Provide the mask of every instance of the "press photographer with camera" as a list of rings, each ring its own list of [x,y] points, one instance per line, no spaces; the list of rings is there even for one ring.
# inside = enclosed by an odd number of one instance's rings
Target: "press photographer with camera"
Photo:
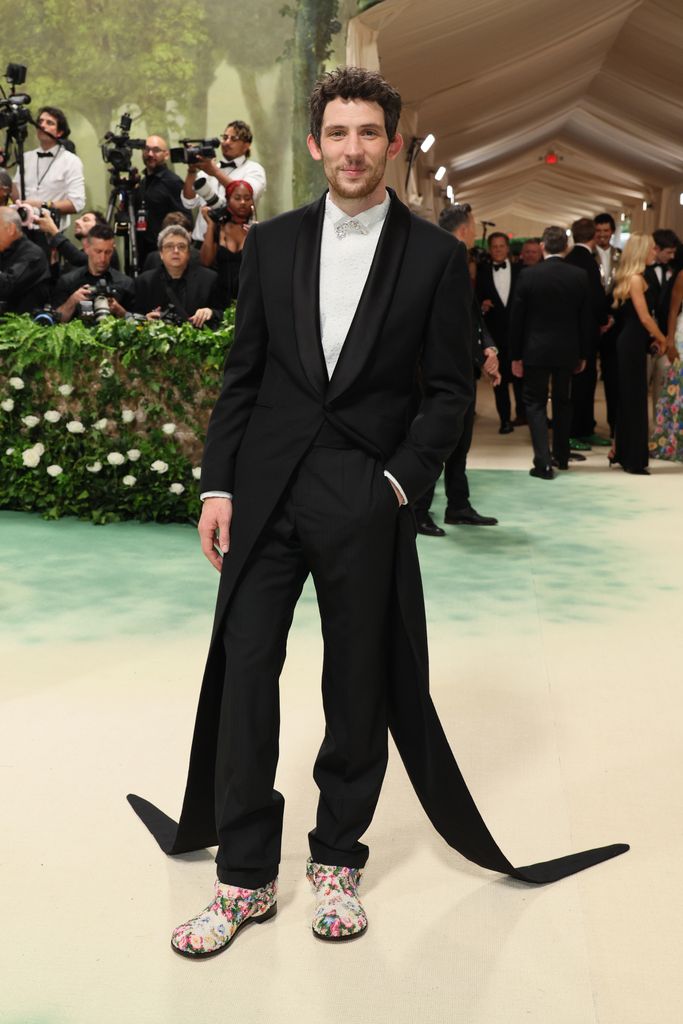
[[[34,207],[46,207],[55,213],[61,228],[67,228],[70,222],[70,214],[79,212],[85,207],[85,187],[83,165],[80,159],[66,147],[70,131],[67,119],[62,110],[56,107],[45,106],[38,113],[36,130],[39,147],[24,154],[24,176],[26,202]],[[15,201],[20,198],[20,175],[18,169],[14,179],[13,194]],[[40,243],[42,237],[36,232],[36,242]]]
[[[133,198],[136,217],[136,226],[138,250],[138,268],[142,268],[148,255],[156,250],[158,235],[162,228],[163,218],[172,211],[184,212],[181,196],[183,180],[166,165],[170,155],[166,141],[161,137],[153,135],[145,139],[145,145],[142,152],[145,169]]]
[[[253,211],[253,189],[247,181],[233,180],[226,187],[227,206],[216,213],[208,206],[201,207],[201,214],[205,221],[207,228],[200,252],[200,262],[205,266],[215,270],[218,276],[218,286],[221,294],[227,302],[232,303],[237,299],[242,253]]]
[[[251,185],[253,192],[253,203],[257,204],[266,187],[266,172],[261,164],[251,159],[251,146],[253,138],[249,125],[239,119],[228,124],[220,138],[221,157],[217,160],[209,158],[199,158],[189,164],[182,192],[182,202],[186,209],[194,209],[206,203],[209,196],[217,195],[220,202],[225,203],[225,189],[231,180],[245,180]],[[206,231],[206,222],[203,217],[197,217],[192,235],[193,239],[200,243],[203,239]],[[206,180],[206,185],[202,190],[203,196],[196,193],[195,184],[198,176],[203,176]]]
[[[23,232],[23,222],[17,210],[9,206],[1,206],[0,211],[0,303],[5,312],[20,313],[27,313],[47,302],[49,297],[50,273],[46,256],[42,249],[26,237]]]
[[[175,323],[189,322],[197,328],[207,326],[214,330],[220,323],[226,303],[218,291],[216,274],[209,269],[190,263],[191,235],[182,226],[170,225],[160,232],[158,242],[162,265],[157,269],[145,272],[136,279],[133,310],[150,320],[162,319]]]
[[[59,228],[48,210],[36,218],[36,222],[46,239],[54,282],[60,276],[60,266],[57,260],[62,260],[72,268],[87,266],[88,258],[84,250],[73,244]],[[98,224],[107,225],[106,217],[99,211],[92,210],[83,212],[75,222],[74,229],[75,238],[82,242],[94,225]],[[120,269],[118,255],[115,248],[110,267],[116,270]]]
[[[115,232],[106,224],[95,224],[83,241],[84,251],[87,257],[87,265],[62,276],[59,280],[54,295],[54,303],[62,320],[69,321],[76,315],[82,315],[84,310],[90,310],[89,304],[97,297],[105,298],[109,313],[117,317],[124,317],[133,304],[134,286],[132,279],[111,267],[115,244]],[[96,320],[107,312],[102,301],[95,310]]]

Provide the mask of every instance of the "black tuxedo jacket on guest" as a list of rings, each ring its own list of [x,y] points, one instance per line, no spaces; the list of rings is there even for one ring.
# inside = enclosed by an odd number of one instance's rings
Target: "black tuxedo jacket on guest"
[[[477,268],[476,292],[480,305],[487,299],[494,304],[484,316],[484,321],[498,350],[504,360],[508,355],[508,336],[510,312],[514,298],[516,287],[520,276],[521,266],[515,263],[511,263],[510,291],[507,304],[503,304],[495,285],[494,280],[495,272],[491,263],[485,262]]]
[[[135,281],[135,296],[133,306],[133,311],[140,314],[145,314],[159,307],[163,310],[172,303],[185,318],[191,316],[200,308],[210,308],[215,312],[210,325],[220,320],[223,310],[227,304],[218,293],[218,277],[212,270],[190,263],[183,277],[178,281],[171,278],[163,266],[140,275]]]
[[[587,274],[590,298],[591,328],[591,333],[588,340],[594,348],[599,338],[599,328],[607,324],[609,317],[609,302],[604,290],[600,273],[594,254],[582,245],[576,244],[565,258],[565,263],[582,269]]]
[[[667,331],[669,306],[674,275],[669,267],[664,267],[663,281],[660,283],[655,266],[647,266],[643,275],[648,286],[648,304],[654,311],[655,319],[665,335]]]
[[[537,265],[527,268],[518,281],[510,319],[510,355],[513,360],[523,360],[526,364],[548,367],[575,367],[587,353],[587,344],[592,326],[592,314],[588,280],[585,272],[569,264],[561,257],[550,257]]]
[[[210,421],[202,466],[201,491],[231,491],[234,495],[230,550],[223,560],[212,640],[200,697],[182,813],[178,824],[141,797],[128,798],[166,852],[177,854],[217,843],[213,790],[226,663],[221,627],[246,561],[301,461],[324,426],[373,457],[397,479],[411,502],[437,480],[444,462],[457,443],[465,413],[473,397],[472,346],[470,318],[471,290],[464,246],[446,232],[413,215],[392,193],[390,206],[361,298],[332,377],[328,380],[320,338],[319,271],[325,200],[251,227],[245,243],[237,306],[235,339],[226,362],[224,385]],[[533,882],[550,881],[622,852],[623,845],[517,869],[505,857],[485,825],[461,775],[429,695],[426,625],[412,509],[404,505],[397,513],[390,624],[387,632],[388,724],[416,792],[433,825],[450,845],[478,864]],[[424,393],[417,413],[412,415],[415,376],[419,370]]]
[[[0,301],[4,302],[9,313],[28,313],[46,303],[49,299],[50,273],[47,259],[44,250],[23,235],[0,254]]]

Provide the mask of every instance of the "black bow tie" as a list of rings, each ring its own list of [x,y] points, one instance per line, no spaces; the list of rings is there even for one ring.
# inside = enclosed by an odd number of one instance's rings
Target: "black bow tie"
[[[664,269],[667,267],[667,263],[658,262],[656,262],[653,264],[655,268],[659,268]]]
[[[227,168],[236,168],[237,166],[236,161],[221,161],[220,166],[222,169]]]
[[[507,261],[497,263],[493,263],[493,270],[495,271],[506,268],[507,265]]]
[[[55,154],[52,152],[46,152],[42,151],[44,152],[38,152],[37,154],[38,158],[53,158]]]

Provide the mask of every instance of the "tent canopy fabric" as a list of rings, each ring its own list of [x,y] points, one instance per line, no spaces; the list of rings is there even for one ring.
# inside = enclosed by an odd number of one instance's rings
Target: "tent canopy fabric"
[[[432,151],[420,158],[420,190],[431,189],[429,172],[444,163],[448,172],[440,186],[451,183],[459,200],[471,202],[477,214],[515,233],[535,233],[547,223],[567,224],[573,219],[606,210],[631,216],[634,228],[676,227],[683,233],[679,194],[683,189],[683,2],[675,0],[575,0],[569,5],[556,0],[435,0],[385,0],[350,21],[348,60],[378,67],[402,94],[408,112],[416,116],[420,136],[433,132],[438,140]],[[548,166],[542,158],[549,149],[557,154],[559,162]],[[643,213],[643,202],[653,206]]]

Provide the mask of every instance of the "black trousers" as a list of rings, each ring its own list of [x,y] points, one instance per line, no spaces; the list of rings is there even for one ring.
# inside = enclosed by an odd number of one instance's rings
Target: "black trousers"
[[[454,512],[468,507],[470,493],[466,473],[466,460],[472,441],[476,402],[473,400],[466,410],[463,423],[463,430],[457,446],[446,461],[444,467],[444,486],[447,499],[447,510]],[[431,506],[435,491],[435,484],[414,503],[415,512],[420,513],[428,512]]]
[[[571,418],[570,388],[572,373],[570,368],[529,366],[525,362],[523,379],[525,401],[528,421],[534,453],[534,465],[538,468],[545,468],[551,465],[553,455],[560,464],[567,464],[570,452],[569,445],[569,430]],[[553,447],[551,456],[547,423],[547,403],[550,383],[552,388]]]
[[[313,772],[320,793],[316,826],[309,835],[311,855],[316,862],[363,867],[369,850],[360,840],[372,820],[387,764],[387,719],[388,619],[392,584],[398,500],[379,463],[360,450],[314,446],[308,453],[250,555],[227,612],[224,633],[226,672],[221,710],[216,775],[216,817],[219,845],[216,861],[220,881],[248,888],[263,886],[278,874],[284,799],[274,788],[279,732],[279,677],[285,658],[287,637],[298,598],[309,572],[314,578],[324,641],[322,692],[326,729]]]
[[[606,415],[609,428],[610,438],[615,436],[618,411],[619,397],[618,363],[617,358],[616,341],[618,334],[618,329],[614,326],[602,336],[600,347],[600,365],[606,404]]]
[[[594,347],[586,357],[586,366],[580,373],[571,375],[571,395],[572,413],[570,429],[570,437],[575,438],[589,437],[594,433],[596,423],[594,413],[595,390],[597,381],[597,353]]]
[[[509,360],[506,364],[501,360],[501,368],[502,378],[501,383],[493,388],[496,407],[501,424],[512,421],[509,384],[512,384],[515,401],[516,417],[524,418],[526,414],[524,394],[522,382],[512,377]]]

